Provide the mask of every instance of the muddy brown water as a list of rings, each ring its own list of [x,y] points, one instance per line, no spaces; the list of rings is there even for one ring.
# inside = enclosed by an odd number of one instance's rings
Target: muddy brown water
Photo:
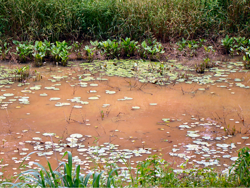
[[[189,130],[198,130],[201,136],[219,137],[226,136],[220,142],[214,141],[206,141],[212,145],[209,150],[216,149],[216,144],[221,143],[229,144],[235,143],[236,147],[228,150],[220,149],[222,155],[237,156],[237,150],[249,144],[250,140],[241,138],[249,136],[250,122],[250,90],[226,84],[218,83],[214,85],[204,85],[179,83],[166,86],[161,86],[153,84],[142,84],[133,78],[107,77],[108,81],[89,81],[87,87],[74,86],[80,81],[72,79],[62,80],[52,84],[50,75],[63,75],[71,73],[77,77],[77,68],[72,69],[61,67],[52,67],[49,71],[47,66],[35,69],[42,73],[43,79],[37,82],[29,81],[30,85],[19,87],[17,82],[9,88],[1,88],[0,95],[7,93],[12,93],[16,96],[29,97],[30,104],[21,104],[17,101],[9,104],[7,108],[0,110],[0,122],[1,128],[0,139],[5,141],[1,142],[0,153],[1,164],[4,177],[19,173],[18,167],[22,164],[19,159],[25,157],[20,155],[22,148],[28,148],[27,154],[34,151],[34,144],[30,143],[23,144],[20,142],[32,141],[34,137],[42,138],[41,144],[47,141],[52,141],[56,143],[67,143],[65,139],[74,133],[92,136],[78,141],[86,147],[101,145],[108,142],[119,146],[119,150],[126,149],[134,150],[141,148],[150,148],[152,154],[161,155],[166,161],[171,162],[175,168],[186,160],[169,154],[176,148],[181,149],[176,152],[194,156],[194,151],[186,151],[185,145],[193,143],[194,139],[186,136]],[[250,74],[237,72],[229,75],[232,80],[236,78],[244,78],[243,84],[250,85]],[[233,162],[229,159],[218,156],[220,165],[211,166],[222,169]],[[62,158],[58,151],[48,157],[54,169],[58,164],[56,160]],[[198,154],[188,163],[188,167],[195,165],[195,160],[212,160],[212,153],[208,158]],[[80,155],[76,148],[65,147],[64,151],[72,151],[74,156],[90,161],[90,159]],[[34,153],[29,161],[37,161],[45,165],[46,161],[44,156],[39,157]],[[36,85],[41,85],[41,89],[30,93],[24,93],[20,91]],[[76,97],[81,97],[81,101],[88,101],[87,106],[67,100]],[[198,122],[196,127],[182,130],[179,126],[185,124],[189,125]],[[131,162],[145,159],[150,155],[146,154],[139,157],[132,157]],[[55,107],[56,102],[70,103],[70,106]],[[235,134],[228,137],[230,133],[225,131],[222,127],[229,128],[230,132],[235,127]],[[62,85],[55,86],[59,91],[44,89],[59,83]],[[43,136],[42,133],[55,133],[56,137]],[[206,125],[198,126],[199,123],[214,123],[214,126]],[[91,100],[87,98],[99,95],[99,100]],[[107,94],[105,90],[116,91],[116,94]],[[60,97],[59,101],[49,101],[53,97]],[[132,100],[119,101],[125,97],[132,97]],[[163,123],[162,118],[170,118],[169,122]],[[140,106],[139,110],[133,110],[132,106]],[[72,108],[76,105],[81,105],[82,109]],[[49,94],[45,98],[39,95],[43,93]],[[91,82],[99,85],[91,88]],[[3,102],[15,97],[7,97]],[[104,108],[102,104],[111,104]],[[225,84],[226,88],[217,87]],[[150,103],[158,103],[151,107]],[[91,93],[91,90],[96,90],[96,93]],[[206,89],[200,92],[201,87]],[[94,166],[93,162],[90,166]]]

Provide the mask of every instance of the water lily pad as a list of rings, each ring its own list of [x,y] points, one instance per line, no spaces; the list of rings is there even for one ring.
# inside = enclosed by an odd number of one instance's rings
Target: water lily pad
[[[148,105],[152,106],[156,106],[158,104],[156,103],[151,103]]]
[[[54,133],[43,133],[43,136],[54,136],[56,134]]]
[[[6,97],[14,96],[14,94],[12,93],[6,93],[2,95]]]
[[[96,100],[100,98],[98,97],[90,97],[87,99],[92,100]]]
[[[242,139],[249,139],[249,137],[242,137]]]
[[[200,137],[200,135],[199,134],[191,133],[186,136],[188,136],[192,138]]]
[[[231,157],[230,159],[231,161],[235,161],[239,158],[237,157]]]
[[[73,138],[82,138],[84,136],[82,134],[76,133],[75,134],[71,134],[70,137]]]
[[[141,108],[138,106],[133,106],[132,108],[133,110],[137,110]]]
[[[106,93],[109,94],[115,94],[116,92],[117,91],[112,91],[106,90]]]
[[[54,101],[59,100],[61,99],[57,97],[52,97],[54,98],[50,98],[50,101]]]
[[[97,85],[99,84],[90,84],[90,86],[95,87],[99,86]]]
[[[102,108],[103,106],[103,108],[108,107],[111,105],[109,104],[103,104]]]
[[[49,95],[45,93],[41,93],[43,94],[40,94],[40,96],[45,97]]]

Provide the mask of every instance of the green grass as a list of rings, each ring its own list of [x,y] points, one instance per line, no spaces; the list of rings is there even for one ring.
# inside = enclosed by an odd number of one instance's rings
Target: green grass
[[[250,18],[250,0],[244,0],[241,1],[235,0],[142,0],[45,0],[0,0],[0,37],[4,38],[11,37],[20,40],[39,40],[46,39],[51,41],[69,39],[77,40],[78,39],[92,39],[105,40],[109,38],[116,39],[129,37],[134,40],[139,40],[152,37],[162,41],[168,41],[172,38],[178,38],[182,37],[191,39],[199,37],[211,37],[215,38],[219,35],[233,34],[234,35],[249,36],[250,26],[249,22]]]
[[[3,182],[0,186],[27,187],[27,186],[40,187],[117,187],[193,187],[226,187],[249,186],[249,167],[250,161],[249,148],[246,147],[239,150],[238,158],[234,164],[233,164],[228,173],[223,174],[215,171],[214,169],[205,168],[201,169],[185,169],[183,164],[181,171],[175,172],[173,168],[170,167],[170,164],[158,156],[154,155],[139,163],[136,168],[131,168],[130,164],[125,163],[128,169],[125,175],[128,179],[124,178],[124,172],[122,176],[121,168],[117,167],[115,163],[110,164],[108,163],[100,169],[100,167],[96,167],[95,172],[90,172],[85,175],[81,173],[80,165],[73,166],[72,159],[72,155],[70,151],[65,152],[64,156],[68,155],[68,159],[67,162],[61,162],[55,170],[52,170],[50,162],[47,159],[47,166],[46,168],[38,163],[33,163],[40,168],[36,169],[30,169],[19,174],[18,179],[13,182],[15,183],[7,182]],[[61,166],[63,169],[61,172]]]

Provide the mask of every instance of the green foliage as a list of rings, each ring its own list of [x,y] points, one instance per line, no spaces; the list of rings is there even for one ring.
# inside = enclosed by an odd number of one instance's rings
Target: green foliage
[[[226,50],[227,53],[230,53],[230,50],[233,45],[234,41],[232,37],[231,39],[227,34],[225,38],[221,40],[222,44],[222,46],[224,46]]]
[[[237,182],[238,180],[239,185],[243,185],[247,187],[249,187],[250,185],[250,149],[247,147],[243,147],[245,148],[240,149],[238,153],[238,158],[235,163],[234,165],[233,163],[233,169],[229,170],[231,171],[230,174],[233,170],[233,172],[236,176]]]
[[[220,0],[216,1],[206,0],[201,1],[195,0],[179,1],[181,0],[136,0],[132,1],[118,0],[54,0],[0,0],[0,35],[14,37],[20,40],[41,40],[46,39],[51,41],[55,41],[61,39],[70,38],[75,40],[83,37],[101,40],[105,40],[109,38],[115,39],[128,37],[140,41],[146,38],[156,37],[159,40],[167,41],[173,37],[182,37],[194,39],[200,36],[217,36],[220,34],[241,34],[249,36],[250,25],[249,23],[250,17],[249,0]]]
[[[176,43],[178,47],[177,49],[185,56],[188,55],[191,57],[196,56],[197,50],[199,48],[203,46],[203,42],[204,43],[208,41],[204,39],[199,39],[198,41],[192,40],[187,40],[183,38],[181,39],[183,40],[181,40]]]
[[[94,53],[96,49],[95,47],[93,48],[88,47],[90,46],[85,46],[85,49],[88,59],[89,62],[92,62],[94,57]]]
[[[9,43],[0,41],[0,46],[1,44],[0,49],[0,56],[2,56],[2,59],[5,60],[7,55],[8,55],[10,50],[12,47],[8,46],[11,45]]]
[[[243,55],[243,59],[245,68],[248,69],[250,68],[250,39],[243,37],[231,37],[231,39],[228,35],[223,39],[222,40],[222,44],[225,48],[227,51],[227,53],[230,53],[232,55],[236,54],[237,55]]]
[[[246,69],[250,69],[250,47],[244,49],[244,54],[243,58],[244,62],[244,65]]]
[[[49,51],[50,51],[50,50],[46,44],[47,43],[43,43],[42,41],[36,41],[34,47],[33,52],[32,56],[33,55],[35,61],[35,65],[38,66],[42,66],[45,55],[46,57],[46,52]]]
[[[117,40],[112,40],[108,39],[107,41],[99,42],[99,46],[97,46],[101,49],[101,53],[106,56],[107,59],[119,58],[119,57],[121,54],[120,42],[117,42]]]
[[[78,60],[82,59],[83,56],[82,55],[81,49],[82,45],[82,43],[80,43],[77,41],[75,42],[73,42],[72,47],[73,47],[73,51],[76,53],[77,57]]]
[[[158,60],[160,59],[160,55],[164,53],[166,51],[162,50],[164,49],[161,43],[160,43],[155,40],[150,40],[150,39],[146,42],[147,41],[143,41],[138,49],[138,52],[141,58],[145,59],[149,58],[147,59],[154,60]]]
[[[137,170],[136,177],[134,180],[134,184],[133,186],[151,187],[155,186],[162,187],[177,186],[178,179],[176,177],[175,173],[174,173],[172,168],[170,168],[168,164],[162,159],[158,156],[154,155],[144,160],[146,161],[140,162],[137,166]]]
[[[241,55],[246,49],[246,48],[250,47],[250,39],[246,39],[245,37],[230,37],[227,35],[224,39],[220,40],[222,41],[222,45],[226,50],[226,52],[232,54],[230,55],[238,54],[236,55]]]
[[[125,56],[130,57],[135,55],[136,48],[137,50],[138,48],[138,44],[137,46],[138,42],[137,41],[131,40],[132,39],[127,37],[124,39],[122,39],[121,46],[121,50],[123,50]]]
[[[69,51],[71,48],[71,46],[67,46],[69,45],[64,41],[62,42],[56,41],[56,44],[52,43],[51,52],[53,58],[55,62],[60,63],[64,66],[68,65],[67,64],[68,59]]]
[[[34,161],[34,165],[37,165],[41,170],[34,169],[30,169],[20,173],[18,179],[21,181],[17,183],[13,183],[7,182],[1,184],[3,185],[11,185],[14,187],[23,187],[27,186],[44,187],[88,187],[91,182],[92,187],[98,187],[105,186],[101,183],[103,171],[101,172],[89,173],[85,176],[80,173],[80,165],[76,165],[75,168],[73,167],[72,156],[71,152],[66,151],[62,157],[68,155],[67,163],[61,162],[57,168],[53,171],[49,161],[47,159],[47,166],[48,170],[40,164]],[[111,175],[119,169],[117,168],[111,170],[107,179],[106,187],[114,186],[113,175]],[[63,173],[59,172],[60,167],[64,167]],[[92,184],[90,179],[93,175]]]
[[[23,66],[19,68],[16,68],[15,70],[15,80],[22,81],[26,80],[30,75],[30,65],[25,65],[27,66]],[[18,74],[18,78],[17,76]]]
[[[1,184],[1,186],[26,187],[99,187],[113,187],[117,186],[120,187],[124,186],[133,187],[233,187],[244,186],[249,187],[250,179],[250,149],[246,147],[239,150],[237,161],[232,166],[228,173],[219,173],[214,170],[209,168],[195,169],[186,169],[187,161],[181,166],[182,170],[175,170],[169,166],[171,165],[157,155],[150,156],[143,161],[138,163],[138,164],[135,170],[126,162],[128,176],[132,179],[129,183],[122,181],[124,174],[120,176],[117,171],[118,169],[114,163],[111,164],[107,163],[106,166],[102,167],[100,172],[91,172],[85,175],[80,172],[81,170],[79,165],[73,166],[72,155],[70,151],[65,152],[63,157],[68,156],[67,162],[61,162],[55,170],[52,170],[50,162],[48,160],[46,168],[40,164],[35,162],[34,164],[40,168],[27,170],[19,174],[18,178],[15,183],[5,182]],[[60,171],[61,167],[64,170]]]
[[[28,42],[24,42],[22,43],[18,41],[16,41],[14,40],[13,42],[16,46],[17,44],[16,48],[16,52],[15,54],[19,56],[19,60],[21,63],[25,63],[27,62],[27,58],[31,57],[31,55],[33,51],[34,46]]]

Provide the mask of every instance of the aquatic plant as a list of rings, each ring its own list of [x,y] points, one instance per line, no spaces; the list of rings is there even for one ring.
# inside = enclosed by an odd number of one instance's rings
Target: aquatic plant
[[[47,50],[47,45],[41,41],[36,41],[34,47],[33,52],[32,56],[33,55],[35,63],[35,66],[42,66],[44,59],[45,55],[46,57],[46,52],[50,50],[48,48]]]
[[[248,39],[244,37],[229,37],[228,35],[223,39],[221,40],[222,44],[226,50],[226,52],[231,54],[232,56],[236,54],[236,55],[240,55],[244,54],[245,49],[249,47],[250,47],[250,39]]]
[[[192,57],[197,55],[197,49],[203,46],[203,43],[207,41],[208,40],[202,39],[200,39],[196,41],[197,40],[187,40],[183,38],[181,38],[183,39],[177,42],[176,43],[177,47],[178,45],[178,51],[182,52],[183,57],[184,56],[188,55],[188,56]]]
[[[147,42],[145,39],[138,48],[138,52],[141,58],[145,59],[149,58],[147,59],[153,60],[157,60],[159,61],[161,53],[162,54],[166,52],[162,49],[164,49],[161,43],[160,43],[155,40],[148,39]]]
[[[27,58],[31,57],[33,50],[34,46],[31,44],[27,42],[22,42],[24,43],[17,41],[13,40],[13,42],[16,46],[17,45],[15,54],[19,56],[19,60],[21,63],[25,63],[27,62]]]
[[[202,74],[205,72],[206,64],[206,62],[201,62],[203,63],[197,64],[195,66],[196,72]]]
[[[122,39],[121,44],[121,49],[124,53],[125,56],[130,57],[135,55],[136,48],[137,50],[139,46],[137,45],[138,43],[137,41],[131,40],[132,39],[127,37],[124,39]]]
[[[118,57],[122,54],[121,53],[120,41],[114,40],[112,40],[108,39],[107,41],[99,42],[99,47],[101,50],[101,54],[106,56],[107,59],[120,58]]]
[[[30,70],[29,72],[30,68],[30,65],[28,65],[18,68],[15,69],[15,80],[22,81],[27,80],[30,75]],[[16,76],[19,75],[19,77]]]
[[[226,53],[230,53],[230,50],[233,45],[233,38],[232,38],[227,35],[226,36],[225,38],[221,40],[222,46],[224,46],[226,50]]]
[[[88,56],[88,61],[91,62],[92,62],[94,57],[94,53],[96,49],[94,46],[94,48],[90,48],[90,47],[86,45],[84,49],[86,52],[87,58]]]
[[[52,43],[51,52],[52,55],[54,60],[56,63],[60,63],[64,66],[66,66],[68,61],[69,50],[73,47],[72,46],[68,46],[68,44],[64,41],[62,42],[56,41],[56,44]]]
[[[83,55],[82,54],[81,49],[83,42],[79,43],[80,42],[77,41],[73,42],[72,47],[74,48],[72,48],[75,53],[76,53],[77,57],[78,60],[82,59]]]

